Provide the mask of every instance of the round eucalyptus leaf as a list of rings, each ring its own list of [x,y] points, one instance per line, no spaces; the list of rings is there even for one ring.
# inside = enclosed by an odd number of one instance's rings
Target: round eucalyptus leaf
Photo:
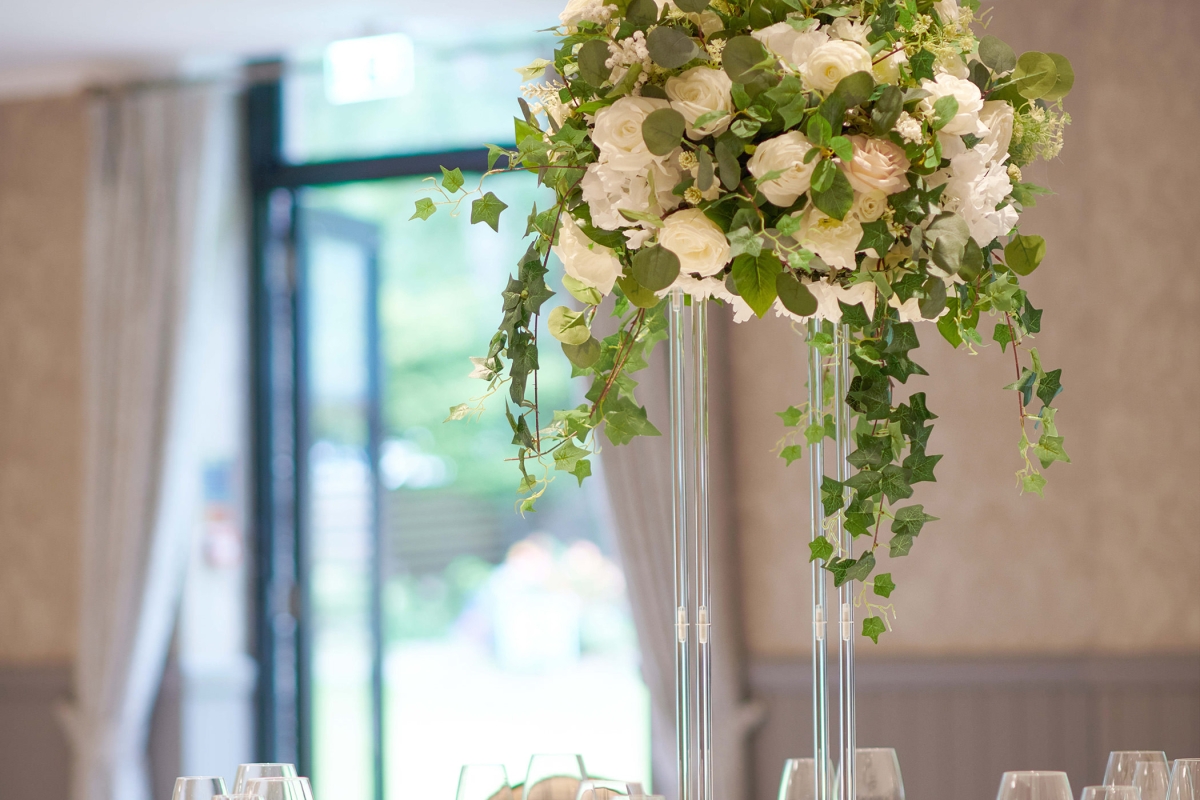
[[[562,344],[562,348],[569,361],[575,366],[581,369],[586,369],[594,365],[600,358],[602,351],[600,343],[593,337],[589,337],[586,341],[578,345]]]
[[[1057,80],[1052,89],[1043,95],[1042,99],[1053,102],[1063,98],[1072,90],[1075,79],[1075,74],[1071,63],[1065,56],[1055,53],[1046,54],[1054,61],[1057,72]]]
[[[652,308],[658,305],[662,298],[658,297],[654,292],[640,285],[634,277],[622,277],[618,279],[617,284],[629,301],[635,306],[641,308]]]
[[[847,108],[851,108],[865,103],[871,96],[875,87],[875,81],[870,72],[860,71],[847,76],[839,82],[834,91],[844,101]]]
[[[983,251],[973,238],[968,238],[963,251],[958,275],[968,282],[973,282],[983,270],[984,264]]]
[[[640,96],[650,98],[669,100],[669,96],[663,87],[650,83],[646,83],[639,89]]]
[[[710,4],[710,0],[676,0],[676,5],[683,11],[691,13],[697,13],[706,9]]]
[[[787,310],[799,316],[806,317],[815,313],[818,307],[818,301],[809,289],[791,271],[783,271],[776,278],[776,286],[779,299]]]
[[[666,156],[679,146],[686,128],[686,121],[682,114],[672,108],[662,108],[651,113],[643,120],[642,133],[646,146],[656,156]]]
[[[565,344],[578,345],[586,341],[591,335],[586,323],[585,315],[581,312],[576,312],[566,306],[559,306],[551,311],[547,321],[548,330],[554,338]]]
[[[756,67],[769,57],[768,52],[761,42],[750,36],[742,35],[729,39],[722,53],[722,64],[726,73],[734,83],[744,84],[756,77]]]
[[[937,276],[933,276],[926,281],[922,288],[925,296],[919,300],[919,307],[922,318],[929,320],[937,318],[946,307],[946,289],[943,280]]]
[[[1039,266],[1045,255],[1046,249],[1046,243],[1042,237],[1018,235],[1004,249],[1006,265],[1014,272],[1022,276],[1026,276],[1030,274]]]
[[[998,74],[1004,74],[1013,70],[1017,64],[1017,59],[1015,53],[1010,46],[996,36],[986,35],[979,40],[979,56],[983,64]]]
[[[625,15],[627,20],[639,26],[646,27],[657,22],[659,15],[659,9],[654,0],[632,0],[629,4]]]
[[[1014,76],[1018,90],[1023,97],[1032,100],[1040,98],[1053,89],[1057,83],[1057,67],[1053,58],[1042,52],[1026,52],[1018,60]]]
[[[589,40],[583,44],[578,52],[579,76],[592,87],[601,87],[607,82],[613,69],[606,64],[611,55],[608,45],[604,40]]]
[[[659,66],[665,69],[677,69],[699,56],[699,48],[694,39],[678,28],[664,25],[653,29],[646,38],[646,45],[652,59]]]
[[[654,292],[663,290],[672,285],[680,273],[680,261],[676,254],[664,247],[658,244],[640,248],[632,258],[633,277],[641,286]]]

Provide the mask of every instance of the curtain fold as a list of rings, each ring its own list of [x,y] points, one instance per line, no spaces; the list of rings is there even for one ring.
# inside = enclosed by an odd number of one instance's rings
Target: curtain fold
[[[617,541],[627,581],[642,657],[642,671],[652,700],[652,764],[655,793],[674,799],[677,791],[674,693],[674,561],[672,543],[672,478],[670,457],[667,347],[665,342],[657,348],[639,378],[638,398],[646,405],[650,418],[665,435],[651,438],[639,437],[623,447],[604,447],[603,474],[614,515]],[[746,701],[738,558],[734,513],[735,480],[732,471],[732,424],[729,397],[728,342],[731,322],[718,306],[709,313],[710,565],[712,596],[714,759],[714,793],[723,800],[746,800],[749,789],[747,762],[749,734],[761,718],[761,710]]]
[[[211,210],[211,176],[220,174],[211,151],[220,114],[231,102],[224,91],[208,87],[147,89],[97,93],[90,110],[92,139],[84,307],[86,425],[80,631],[73,704],[63,712],[73,750],[72,800],[149,800],[146,753],[149,722],[173,630],[190,536],[199,510],[200,479],[189,422],[195,416],[197,342],[202,338],[202,322],[194,312],[194,266]]]

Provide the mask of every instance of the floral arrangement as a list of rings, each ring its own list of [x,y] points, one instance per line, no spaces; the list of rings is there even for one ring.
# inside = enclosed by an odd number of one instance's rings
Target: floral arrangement
[[[928,374],[911,357],[919,345],[916,322],[930,321],[951,344],[974,353],[984,345],[983,317],[995,319],[990,340],[1013,353],[1020,425],[1018,486],[1042,494],[1045,467],[1068,460],[1054,417],[1061,370],[1047,370],[1029,339],[1040,330],[1041,316],[1019,284],[1043,261],[1045,241],[1018,231],[1021,212],[1047,191],[1022,179],[1023,166],[1058,155],[1069,116],[1061,108],[1075,75],[1063,55],[1014,51],[995,36],[976,37],[978,0],[657,0],[571,0],[560,17],[555,57],[526,66],[521,117],[515,120],[516,150],[490,146],[489,173],[528,170],[556,194],[552,208],[531,210],[526,233],[534,239],[503,291],[503,321],[473,374],[489,382],[486,394],[451,410],[452,420],[479,414],[486,398],[507,386],[506,410],[521,471],[520,510],[532,510],[556,470],[586,479],[601,428],[612,445],[659,433],[635,398],[635,374],[666,330],[665,296],[679,289],[692,301],[727,305],[738,322],[770,313],[797,321],[820,320],[807,341],[823,358],[833,355],[833,325],[848,331],[853,378],[845,398],[853,419],[852,476],[844,483],[823,477],[823,512],[869,543],[857,558],[837,553],[828,536],[816,536],[809,547],[838,584],[857,579],[868,612],[861,632],[877,642],[895,609],[867,596],[889,598],[895,586],[889,573],[875,574],[882,526],[888,521],[890,557],[906,556],[930,515],[909,500],[915,483],[932,480],[940,456],[926,452],[934,416],[920,391],[901,401],[894,395],[910,376]],[[545,281],[551,252],[563,261],[563,285],[577,303],[550,309],[542,326],[561,346],[576,375],[592,378],[585,404],[546,415],[538,405],[539,321],[552,294]],[[496,227],[505,204],[481,185],[470,192],[459,170],[445,170],[431,197],[419,199],[414,217],[427,218],[444,205],[455,211],[471,197],[471,221]],[[787,464],[830,433],[832,414],[803,404],[779,413],[788,430],[778,449]],[[609,299],[616,332],[598,336],[600,307]]]

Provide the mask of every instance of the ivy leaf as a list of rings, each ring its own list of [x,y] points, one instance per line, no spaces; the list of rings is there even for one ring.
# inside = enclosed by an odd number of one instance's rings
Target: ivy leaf
[[[857,580],[864,583],[876,566],[876,560],[873,553],[867,549],[852,565],[848,566],[844,574],[846,580]]]
[[[841,586],[846,580],[845,574],[848,568],[855,563],[853,559],[835,557],[827,561],[824,568],[833,575],[835,587]]]
[[[1028,368],[1023,368],[1021,375],[1017,381],[1004,387],[1004,390],[1014,390],[1019,391],[1022,395],[1024,404],[1028,406],[1031,402],[1037,382],[1037,374],[1032,370]]]
[[[1005,323],[997,323],[994,328],[992,339],[1001,346],[1002,352],[1006,352],[1006,346],[1013,341],[1012,335],[1012,331],[1009,325]]]
[[[592,474],[590,461],[586,459],[580,459],[576,464],[574,469],[571,472],[577,479],[579,485],[582,486],[583,481]]]
[[[734,261],[731,274],[736,285],[738,292],[759,318],[763,317],[777,296],[776,277],[782,272],[782,265],[777,256],[769,251],[762,251],[756,259],[748,254],[739,255]]]
[[[925,513],[921,504],[900,508],[895,514],[890,529],[894,533],[915,537],[919,534],[925,523],[939,519]]]
[[[907,556],[911,550],[914,540],[913,535],[903,534],[899,534],[891,538],[889,545],[889,553],[891,558],[897,558]]]
[[[615,445],[628,444],[635,436],[661,436],[660,432],[648,421],[646,408],[638,406],[627,398],[618,396],[614,399],[610,394],[604,416],[606,437]]]
[[[890,573],[882,573],[875,577],[873,585],[873,592],[877,595],[888,599],[896,587]]]
[[[828,427],[817,420],[804,429],[804,434],[806,442],[810,444],[816,444],[820,442],[826,437]]]
[[[861,303],[852,305],[848,305],[839,300],[839,307],[842,313],[842,323],[848,325],[855,329],[864,329],[870,326],[871,320],[865,309]]]
[[[913,77],[919,81],[923,79],[933,80],[934,76],[933,71],[933,66],[936,61],[936,57],[932,52],[922,49],[913,56],[910,60],[910,66]]]
[[[880,488],[887,498],[889,503],[894,503],[902,499],[906,499],[912,496],[913,490],[910,481],[911,474],[904,468],[893,464],[883,468],[881,476]]]
[[[865,470],[859,472],[852,476],[846,481],[846,485],[853,489],[861,496],[865,498],[879,494],[881,491],[882,473],[875,471]]]
[[[869,437],[863,436],[858,449],[848,455],[847,460],[857,471],[872,467],[880,467],[884,462],[884,449],[886,440],[876,437]]]
[[[937,482],[933,472],[937,464],[943,457],[942,455],[928,455],[920,448],[914,450],[902,461],[902,466],[911,472],[910,483],[927,482]]]
[[[1026,297],[1024,308],[1019,314],[1019,318],[1026,331],[1036,334],[1040,332],[1040,328],[1043,311],[1033,307]]]
[[[790,466],[793,462],[799,459],[803,456],[803,448],[799,445],[790,445],[782,449],[780,453],[780,457],[785,459],[786,466]]]
[[[494,193],[489,191],[482,197],[472,202],[471,223],[476,224],[483,221],[490,226],[493,230],[498,232],[499,217],[508,206],[499,199]]]
[[[740,227],[729,232],[726,237],[730,243],[730,258],[736,258],[744,253],[756,259],[762,253],[762,238],[749,227]]]
[[[1047,468],[1056,461],[1070,463],[1070,459],[1063,448],[1064,437],[1058,436],[1052,436],[1047,433],[1042,435],[1034,447],[1034,452],[1041,463],[1043,468]]]
[[[809,542],[810,554],[810,563],[819,559],[827,562],[834,552],[834,548],[831,542],[824,536],[822,535],[815,538]]]
[[[888,223],[881,219],[873,222],[862,223],[863,235],[856,249],[862,251],[873,249],[881,257],[887,254],[892,244],[895,241],[889,230]]]
[[[891,326],[889,341],[884,353],[905,355],[912,350],[919,348],[920,343],[913,323],[896,323]]]
[[[432,216],[437,210],[434,201],[430,198],[419,198],[415,204],[415,212],[409,219],[417,219],[426,220]]]
[[[1045,406],[1049,406],[1053,400],[1062,390],[1060,379],[1062,371],[1060,368],[1052,371],[1045,373],[1039,378],[1036,394]]]
[[[1039,473],[1034,472],[1023,477],[1022,482],[1022,493],[1035,493],[1044,498],[1043,490],[1047,482],[1045,478]]]
[[[570,472],[574,471],[579,461],[589,456],[589,451],[579,447],[572,440],[567,440],[564,444],[560,445],[554,452],[555,470]]]
[[[878,644],[879,636],[886,632],[886,627],[884,622],[880,617],[874,616],[870,616],[863,619],[862,635],[869,638],[876,644]]]
[[[464,184],[464,177],[460,168],[448,170],[442,165],[441,170],[443,174],[442,185],[444,189],[452,194],[458,191]]]
[[[821,494],[824,513],[826,517],[832,516],[842,509],[845,501],[843,484],[827,476],[822,476]]]
[[[794,427],[798,425],[803,418],[803,414],[799,409],[794,406],[789,406],[789,408],[783,412],[776,412],[776,415],[780,417],[786,427]]]
[[[860,496],[856,493],[853,499],[848,506],[845,515],[845,525],[847,530],[851,532],[853,536],[869,535],[872,527],[875,523],[874,503],[868,499]]]

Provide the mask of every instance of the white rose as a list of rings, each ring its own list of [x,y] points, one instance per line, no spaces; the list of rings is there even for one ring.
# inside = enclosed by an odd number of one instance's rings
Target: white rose
[[[805,156],[813,147],[806,137],[797,131],[791,131],[760,143],[746,165],[756,180],[771,172],[782,171],[782,175],[772,180],[761,182],[758,188],[771,203],[784,208],[791,206],[800,195],[808,191],[817,159],[804,163]]]
[[[611,16],[612,11],[617,10],[615,5],[606,5],[604,0],[569,0],[567,7],[559,14],[560,23],[570,31],[575,31],[579,23],[586,21],[598,23],[606,22]]]
[[[561,221],[557,244],[553,248],[554,252],[563,263],[565,273],[589,287],[594,288],[606,295],[610,293],[616,280],[622,273],[622,265],[610,249],[592,241],[581,231],[569,214],[564,214]]]
[[[873,64],[872,71],[878,83],[899,84],[900,78],[900,65],[908,63],[907,55],[901,47],[882,60]]]
[[[1003,161],[1007,156],[1013,133],[1014,119],[1014,111],[1012,106],[1002,101],[985,101],[980,116],[980,122],[989,130],[978,145],[995,147],[996,153],[995,158]]]
[[[939,132],[956,136],[971,134],[979,136],[986,135],[987,129],[980,123],[979,114],[983,107],[983,100],[979,87],[967,80],[961,79],[946,73],[937,76],[935,80],[923,80],[920,87],[931,94],[920,101],[920,108],[931,119],[934,115],[934,103],[945,96],[953,96],[959,104],[956,116]]]
[[[659,234],[659,244],[679,257],[682,272],[707,277],[719,273],[729,261],[731,249],[723,231],[699,209],[684,209],[667,217]]]
[[[860,222],[851,215],[847,215],[845,220],[839,221],[828,216],[814,207],[810,207],[806,212],[796,212],[801,215],[801,228],[797,236],[799,243],[816,254],[831,267],[840,269],[853,270],[857,266],[855,258],[857,247],[862,238],[862,228]]]
[[[802,32],[795,29],[788,22],[780,22],[759,30],[754,31],[751,35],[760,41],[773,53],[786,63],[796,66],[802,65],[819,46],[829,41],[828,31],[816,27]]]
[[[824,94],[831,92],[842,79],[854,73],[862,71],[870,73],[872,69],[871,57],[862,46],[854,42],[836,40],[821,45],[815,49],[801,68],[801,73],[810,87]]]
[[[860,192],[878,190],[888,194],[894,194],[909,188],[910,184],[906,176],[910,163],[903,149],[889,140],[859,134],[849,137],[853,145],[854,155],[850,163],[843,165],[846,176],[854,189]]]
[[[711,135],[719,135],[727,130],[731,120],[729,114],[734,110],[731,95],[732,81],[723,70],[700,66],[691,69],[678,76],[666,80],[665,89],[670,99],[672,108],[682,114],[688,124],[687,135],[694,140]],[[697,129],[692,126],[701,115],[717,110],[728,112],[726,116]]]
[[[943,72],[948,73],[960,79],[968,79],[970,75],[970,71],[967,65],[961,56],[955,52],[945,52],[935,62],[934,69],[936,73]]]
[[[853,216],[861,222],[873,222],[881,219],[888,206],[886,193],[875,189],[865,192],[856,192],[851,212]]]
[[[866,48],[869,29],[865,23],[854,21],[844,16],[835,19],[832,24],[833,36],[844,41],[853,41]]]
[[[653,98],[626,96],[596,113],[592,139],[600,152],[600,161],[618,170],[629,172],[640,172],[658,158],[648,150],[643,139],[642,125],[646,117],[654,111],[671,106],[667,100]]]
[[[957,0],[937,0],[933,6],[944,25],[955,25],[959,22],[960,11]]]

